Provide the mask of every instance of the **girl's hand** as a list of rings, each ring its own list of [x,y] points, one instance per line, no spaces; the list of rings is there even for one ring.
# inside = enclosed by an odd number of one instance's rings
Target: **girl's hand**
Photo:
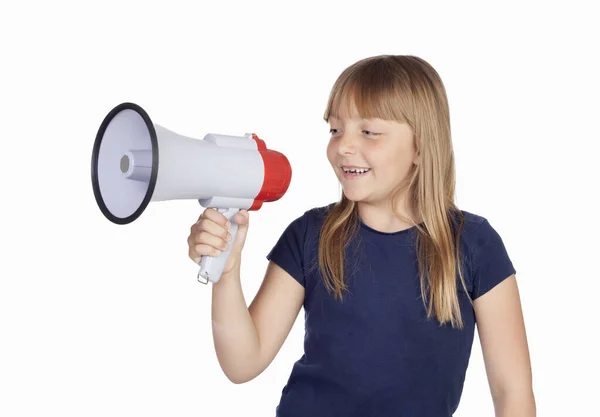
[[[189,248],[189,257],[195,262],[200,264],[203,256],[215,256],[219,255],[221,251],[225,250],[229,244],[234,244],[223,270],[223,274],[230,272],[234,267],[239,266],[242,251],[246,238],[247,232],[249,225],[249,212],[246,210],[241,210],[232,217],[232,221],[238,225],[235,242],[228,242],[229,234],[227,223],[227,219],[222,213],[215,209],[206,209],[200,216],[197,222],[191,226],[190,234],[187,240]]]

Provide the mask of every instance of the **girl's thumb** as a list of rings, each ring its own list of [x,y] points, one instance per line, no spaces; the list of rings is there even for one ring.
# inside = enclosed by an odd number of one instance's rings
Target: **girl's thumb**
[[[246,238],[249,225],[249,212],[246,210],[241,210],[233,217],[232,221],[238,225],[235,239],[234,246],[239,246],[243,248]]]

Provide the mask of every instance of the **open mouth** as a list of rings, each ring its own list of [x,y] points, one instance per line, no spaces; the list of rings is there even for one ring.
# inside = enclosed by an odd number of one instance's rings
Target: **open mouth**
[[[348,178],[349,179],[363,177],[372,170],[370,168],[352,169],[350,169],[342,167],[343,174],[344,178]]]

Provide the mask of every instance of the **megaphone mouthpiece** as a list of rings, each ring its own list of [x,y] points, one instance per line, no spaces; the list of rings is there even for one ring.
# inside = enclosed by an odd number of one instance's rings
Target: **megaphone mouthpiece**
[[[285,194],[291,181],[291,177],[292,173],[290,164],[287,158],[283,154],[276,151],[267,149],[263,141],[255,134],[251,135],[257,142],[258,146],[258,150],[262,158],[264,166],[264,181],[258,194],[255,198],[255,202],[248,210],[257,210],[261,207],[263,202],[270,202],[278,200]]]

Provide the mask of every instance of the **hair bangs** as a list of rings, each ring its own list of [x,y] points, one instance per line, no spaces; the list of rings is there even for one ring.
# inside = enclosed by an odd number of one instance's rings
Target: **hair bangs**
[[[400,92],[407,89],[398,81],[390,83],[388,78],[377,74],[377,68],[356,68],[354,72],[349,72],[346,77],[340,78],[332,90],[324,115],[324,120],[328,123],[331,116],[340,119],[350,119],[356,117],[363,119],[378,119],[394,121],[401,123],[407,123],[406,111],[407,105],[403,98],[409,95]]]

